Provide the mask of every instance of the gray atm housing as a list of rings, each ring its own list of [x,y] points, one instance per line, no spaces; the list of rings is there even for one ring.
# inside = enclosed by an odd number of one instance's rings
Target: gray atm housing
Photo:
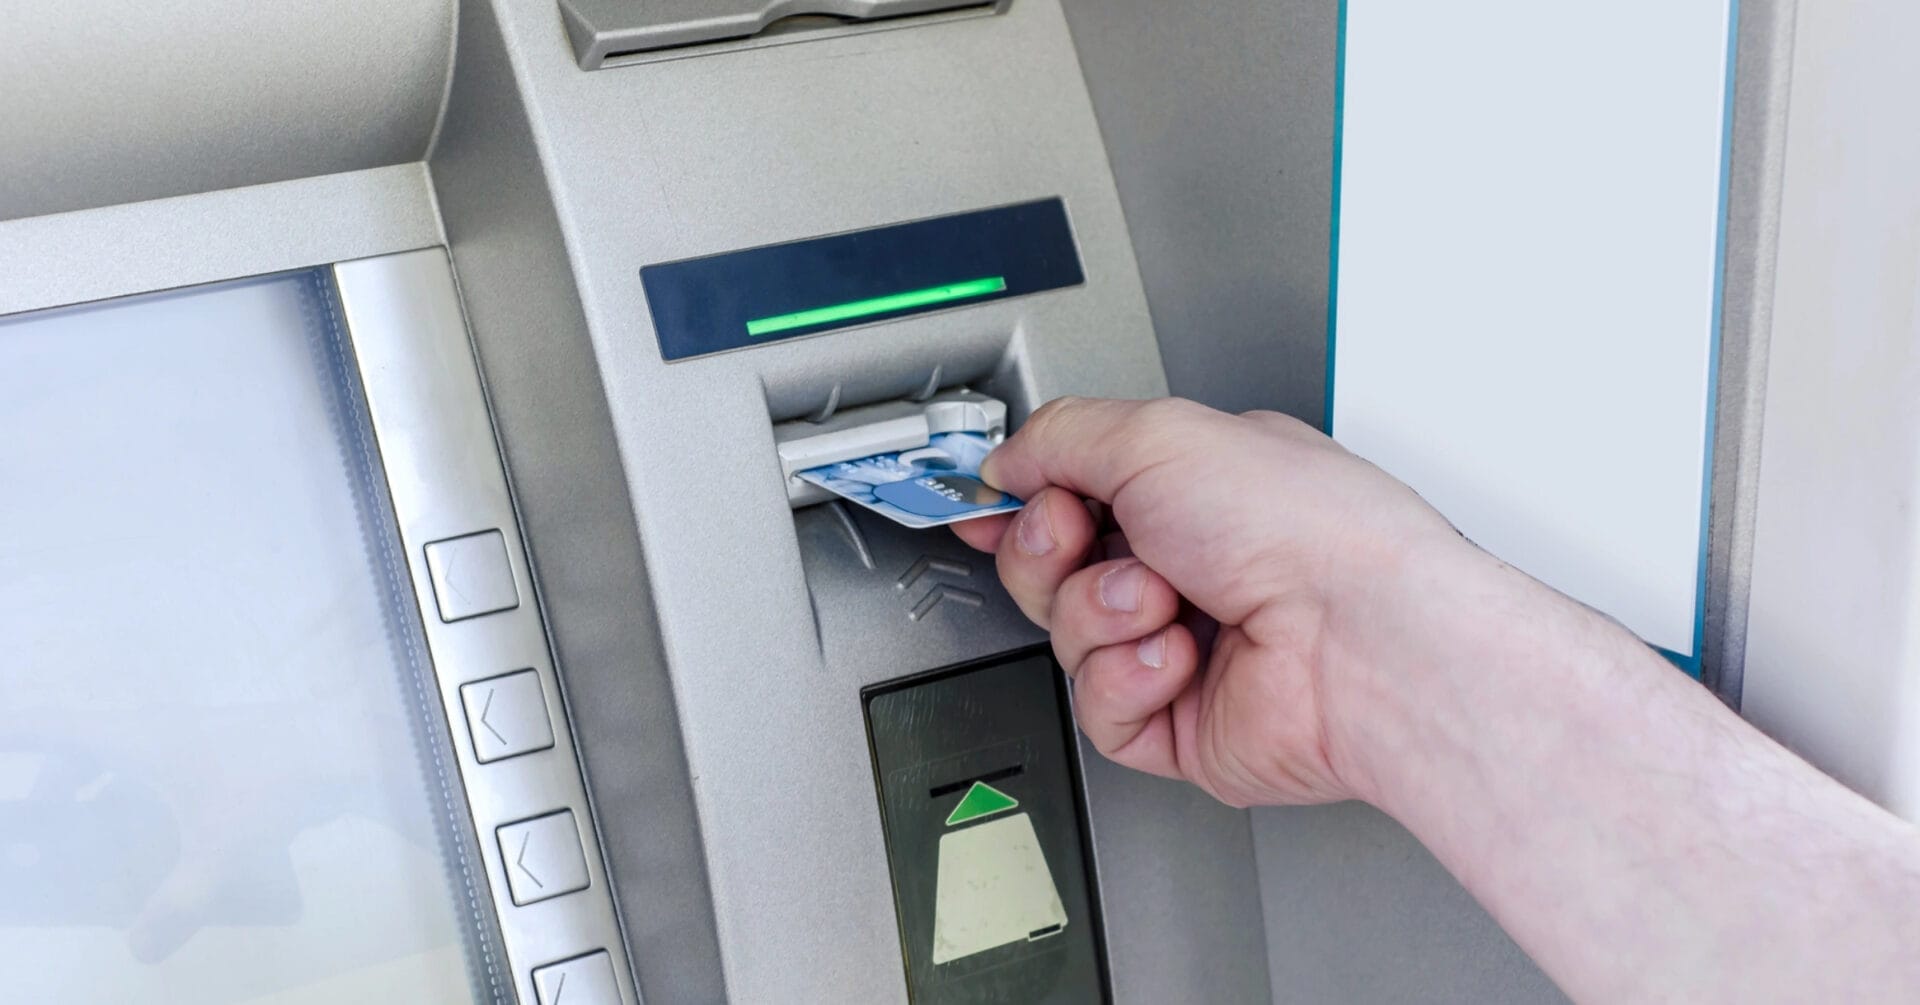
[[[1011,425],[1060,394],[1149,397],[1175,390],[1221,406],[1321,415],[1336,2],[1191,5],[1175,20],[1151,0],[1021,0],[948,11],[949,4],[646,4],[605,0],[372,0],[278,5],[159,3],[111,42],[60,30],[71,5],[10,12],[39,57],[0,66],[0,93],[103,66],[144,67],[176,87],[136,86],[136,73],[1,109],[0,172],[0,313],[439,246],[450,255],[506,468],[636,986],[647,1001],[900,1001],[906,987],[860,695],[873,684],[1042,642],[993,581],[992,563],[942,533],[909,533],[832,506],[789,508],[775,427],[963,385],[1007,402]],[[1222,807],[1189,787],[1126,772],[1083,750],[1083,779],[1113,994],[1121,1002],[1305,1000],[1550,1000],[1558,994],[1422,850],[1387,820],[1359,807],[1251,813]],[[1082,286],[675,363],[661,361],[638,276],[640,266],[1049,197],[1065,200],[1087,275]],[[643,9],[758,20],[772,13],[937,13],[730,40],[627,17]],[[1752,3],[1745,51],[1768,52],[1771,4]],[[909,572],[934,558],[940,586],[971,601],[924,604],[934,584]],[[1736,143],[1766,133],[1750,114]]]
[[[1016,418],[1058,394],[1157,395],[1166,389],[1134,259],[1066,22],[1057,4],[1021,1],[1003,13],[582,71],[562,48],[547,4],[466,5],[446,122],[430,167],[531,546],[639,983],[651,1001],[696,1000],[725,993],[739,1001],[897,1000],[906,989],[860,699],[861,688],[1041,640],[992,582],[991,563],[944,534],[913,534],[819,507],[790,511],[772,430],[784,421],[964,384],[1006,401]],[[1088,280],[1082,287],[684,362],[661,362],[637,274],[640,266],[1054,196],[1066,201]],[[1086,780],[1115,989],[1140,1001],[1265,995],[1253,859],[1245,815],[1202,804],[1192,793],[1089,761]],[[985,599],[911,616],[932,582],[900,583],[919,558],[943,559],[943,584]],[[1168,858],[1179,843],[1216,853]],[[675,765],[685,770],[634,772],[634,764]]]

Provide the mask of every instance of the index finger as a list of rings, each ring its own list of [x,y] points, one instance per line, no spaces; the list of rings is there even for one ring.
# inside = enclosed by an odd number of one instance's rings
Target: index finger
[[[1082,496],[1108,503],[1131,478],[1169,456],[1176,443],[1164,430],[1165,420],[1201,406],[1175,399],[1137,400],[1062,398],[1049,402],[1034,412],[1022,428],[988,456],[981,467],[981,478],[989,484],[1025,499],[1048,485],[1060,486]]]

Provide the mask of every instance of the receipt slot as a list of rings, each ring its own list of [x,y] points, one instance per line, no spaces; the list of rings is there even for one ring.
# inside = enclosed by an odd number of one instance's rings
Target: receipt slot
[[[1079,788],[1057,671],[1048,656],[1038,653],[926,675],[872,689],[866,696],[866,710],[910,993],[914,1002],[1090,1002],[1106,998],[1097,919],[1090,888]]]

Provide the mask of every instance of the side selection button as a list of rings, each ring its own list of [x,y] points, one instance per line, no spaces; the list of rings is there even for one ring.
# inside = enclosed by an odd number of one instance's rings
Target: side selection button
[[[522,906],[586,888],[589,882],[582,843],[572,810],[561,810],[543,816],[501,826],[496,831],[513,902]]]
[[[552,747],[554,742],[548,710],[537,671],[527,669],[501,676],[461,685],[460,694],[477,760],[484,763]]]
[[[488,530],[464,536],[433,542],[425,546],[426,561],[441,620],[449,623],[464,619],[516,608],[520,602],[503,534],[498,530]]]
[[[532,973],[539,1005],[622,1005],[609,953],[603,950],[535,969]]]

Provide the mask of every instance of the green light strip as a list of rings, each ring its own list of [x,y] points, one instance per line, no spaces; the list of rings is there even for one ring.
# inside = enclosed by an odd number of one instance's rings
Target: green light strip
[[[1005,291],[1007,287],[1005,277],[989,277],[863,300],[748,321],[746,326],[749,337],[757,337],[790,330],[982,296]]]

